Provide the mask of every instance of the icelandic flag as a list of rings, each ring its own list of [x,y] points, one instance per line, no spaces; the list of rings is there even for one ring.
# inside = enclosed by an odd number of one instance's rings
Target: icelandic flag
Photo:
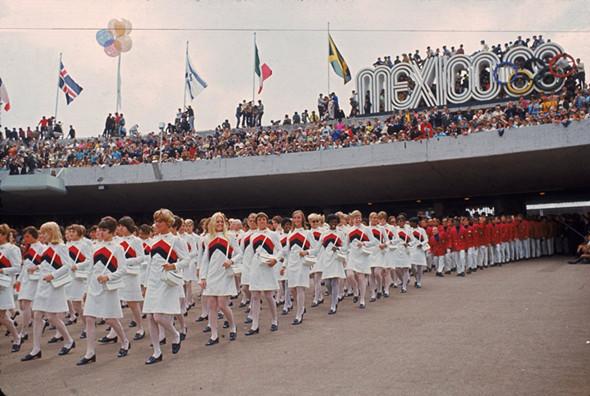
[[[187,48],[186,59],[186,63],[185,80],[186,86],[192,101],[199,94],[208,86],[206,82],[201,78],[191,64]]]
[[[66,100],[68,105],[82,92],[83,88],[76,83],[68,73],[64,66],[62,62],[60,62],[59,86],[65,94]]]

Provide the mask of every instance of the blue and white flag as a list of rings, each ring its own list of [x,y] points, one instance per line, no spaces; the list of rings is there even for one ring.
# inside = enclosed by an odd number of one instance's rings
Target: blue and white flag
[[[65,68],[62,62],[60,63],[59,86],[65,94],[66,100],[68,105],[82,92],[83,88],[74,81]]]
[[[193,100],[199,94],[208,86],[206,82],[201,78],[191,64],[188,53],[188,49],[187,48],[186,59],[186,66],[185,77],[186,89],[188,90],[191,100]]]

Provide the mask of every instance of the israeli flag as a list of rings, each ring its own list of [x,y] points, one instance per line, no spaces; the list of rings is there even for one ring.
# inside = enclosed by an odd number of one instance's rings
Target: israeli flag
[[[208,86],[206,82],[201,78],[191,64],[187,49],[186,60],[186,68],[185,75],[186,89],[188,90],[191,100],[193,100],[199,94]]]

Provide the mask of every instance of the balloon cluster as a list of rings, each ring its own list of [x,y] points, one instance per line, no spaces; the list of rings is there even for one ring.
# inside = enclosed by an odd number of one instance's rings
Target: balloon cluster
[[[129,35],[132,30],[132,26],[131,22],[125,19],[117,20],[119,19],[111,19],[108,24],[108,28],[99,30],[96,34],[97,43],[102,46],[106,54],[111,57],[116,57],[123,53],[130,51],[132,47],[132,40]]]

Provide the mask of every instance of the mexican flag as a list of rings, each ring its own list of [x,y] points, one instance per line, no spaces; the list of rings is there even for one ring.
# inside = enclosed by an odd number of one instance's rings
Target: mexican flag
[[[258,49],[256,44],[255,49],[255,72],[259,79],[259,85],[258,94],[262,93],[263,86],[263,82],[267,79],[272,75],[272,71],[270,67],[265,63],[261,65]]]

